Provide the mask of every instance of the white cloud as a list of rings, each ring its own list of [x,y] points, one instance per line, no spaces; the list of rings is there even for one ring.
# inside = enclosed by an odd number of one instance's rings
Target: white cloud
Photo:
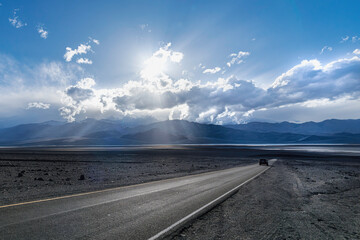
[[[194,69],[195,70],[200,69],[204,69],[207,67],[205,66],[201,63],[199,64],[197,65],[199,66],[194,66],[193,70]]]
[[[333,48],[328,46],[324,46],[321,50],[320,54],[322,54],[326,51],[332,51],[333,49]]]
[[[76,62],[80,64],[92,64],[93,62],[87,58],[79,58],[79,60],[78,58]]]
[[[142,31],[146,31],[150,33],[151,32],[153,31],[150,29],[149,30],[149,25],[147,24],[140,24],[139,26]]]
[[[349,36],[346,36],[341,38],[342,40],[339,42],[342,43],[343,43],[349,40]]]
[[[340,59],[324,65],[316,59],[303,61],[278,77],[270,88],[264,89],[256,86],[253,82],[238,79],[233,76],[226,78],[219,78],[214,82],[193,82],[186,79],[175,80],[166,74],[166,69],[169,64],[176,64],[181,61],[183,57],[182,53],[173,51],[170,43],[155,52],[149,59],[145,61],[144,67],[140,74],[141,79],[137,81],[129,81],[119,88],[109,89],[96,89],[94,79],[85,79],[67,88],[64,92],[63,102],[65,106],[60,109],[61,114],[69,121],[74,121],[79,114],[89,114],[90,109],[99,113],[116,112],[123,116],[139,117],[150,116],[161,120],[178,118],[192,121],[216,123],[221,124],[233,122],[238,123],[250,118],[259,112],[266,112],[282,108],[291,109],[291,106],[305,108],[316,108],[340,98],[360,99],[360,58],[356,56],[352,58]],[[236,54],[231,57],[246,56],[249,54]]]
[[[81,44],[76,48],[78,49],[71,49],[70,47],[66,47],[66,53],[64,55],[65,60],[68,62],[70,62],[75,55],[78,55],[85,54],[89,51],[91,50],[91,46],[87,44]]]
[[[360,40],[360,37],[356,36],[353,36],[351,39],[353,43],[354,43]]]
[[[154,83],[159,87],[165,87],[171,80],[165,72],[168,65],[172,63],[180,63],[184,57],[183,53],[174,51],[170,49],[172,43],[168,43],[155,52],[153,55],[144,62],[144,67],[140,73],[141,78],[150,81]]]
[[[13,17],[8,19],[11,25],[12,25],[16,28],[20,28],[28,25],[27,24],[27,23],[22,21],[17,15],[18,9],[15,9],[13,13]]]
[[[94,96],[94,91],[90,88],[83,88],[76,86],[72,86],[68,88],[67,87],[66,91],[65,91],[67,95],[71,97],[74,101],[78,102],[86,100]]]
[[[43,86],[47,87],[51,85],[58,87],[63,87],[70,84],[84,74],[83,70],[81,67],[74,64],[64,64],[60,62],[53,61],[49,62],[45,61],[36,65],[32,66],[20,63],[13,58],[6,55],[0,53],[0,88],[11,87],[20,91],[22,89],[29,89],[33,87],[39,88]]]
[[[353,52],[353,54],[360,55],[360,49],[355,49]]]
[[[168,89],[164,90],[154,89],[149,85],[142,83],[131,83],[118,90],[113,97],[113,101],[117,110],[126,113],[130,113],[138,111],[151,111],[159,109],[167,110],[169,113],[180,112],[183,118],[194,121],[206,121],[217,122],[217,115],[222,113],[226,110],[237,109],[242,110],[258,104],[259,96],[263,96],[266,92],[263,90],[255,87],[253,83],[241,80],[232,77],[227,79],[220,78],[215,82],[207,82],[203,84],[199,83],[193,83],[187,80],[179,80],[173,83]]]
[[[277,78],[272,87],[268,91],[269,95],[273,99],[271,105],[276,106],[280,106],[286,104],[303,102],[311,100],[326,98],[331,100],[348,95],[357,98],[360,96],[360,58],[355,56],[355,57],[348,59],[338,59],[323,66],[318,60],[303,61],[299,64]]]
[[[48,35],[48,31],[45,30],[43,26],[38,26],[37,30],[40,35],[41,38],[46,39],[47,39]]]
[[[351,40],[352,43],[354,43],[358,41],[360,41],[360,37],[356,36],[351,36],[353,37],[345,36],[347,37],[342,37],[342,41],[341,39],[340,43],[348,42],[346,41]]]
[[[222,70],[221,69],[220,67],[216,67],[212,69],[205,69],[203,72],[204,74],[209,73],[210,74],[214,74]]]
[[[185,119],[190,121],[207,122],[222,124],[233,122],[238,123],[255,116],[268,116],[272,112],[278,112],[290,119],[295,110],[300,108],[306,112],[311,110],[320,116],[318,109],[334,106],[333,102],[344,99],[350,103],[360,102],[360,58],[357,56],[341,59],[324,64],[317,60],[306,60],[288,70],[278,77],[270,88],[264,89],[256,86],[255,82],[238,79],[234,75],[227,78],[219,78],[215,81],[201,81],[195,82],[184,78],[176,79],[167,74],[166,70],[181,66],[182,53],[172,50],[170,43],[156,51],[145,62],[139,78],[135,80],[130,80],[116,88],[99,88],[96,84],[94,79],[86,77],[79,66],[75,64],[46,63],[31,71],[33,82],[29,82],[29,78],[25,76],[19,68],[30,69],[19,64],[13,64],[11,60],[0,56],[0,78],[2,82],[0,86],[0,112],[3,113],[6,109],[14,109],[15,103],[22,107],[30,102],[46,102],[51,105],[53,109],[59,109],[60,115],[69,121],[73,121],[79,118],[112,116],[140,118],[149,116],[159,120],[172,119]],[[358,112],[354,111],[353,116],[359,116]],[[65,68],[72,67],[70,72]]]
[[[89,89],[93,87],[96,83],[94,79],[90,78],[84,78],[75,85],[77,87],[85,89]]]
[[[359,118],[360,106],[360,99],[339,98],[334,100],[319,100],[318,103],[303,103],[293,104],[277,108],[264,109],[253,112],[251,119],[259,119],[275,121],[281,122],[285,120],[293,122],[320,121],[327,119],[339,118],[340,119],[355,119]]]
[[[330,51],[334,50],[331,48],[333,47],[325,46],[321,49],[320,54],[322,54],[326,51],[332,52]]]
[[[172,54],[170,56],[170,60],[173,62],[178,63],[182,61],[183,57],[183,53],[179,52],[172,52]]]
[[[64,89],[76,80],[82,77],[84,73],[81,67],[75,64],[66,64],[59,62],[49,62],[45,61],[39,64],[28,65],[9,56],[0,53],[0,118],[12,117],[13,116],[25,122],[34,121],[44,121],[54,119],[59,119],[59,114],[57,110],[61,105],[61,96],[58,90]],[[32,111],[25,111],[29,103],[41,103],[52,104],[47,112],[34,114]]]
[[[314,101],[327,98],[330,102],[345,96],[351,96],[351,98],[360,98],[360,58],[356,57],[348,59],[341,59],[323,65],[317,60],[304,61],[277,78],[272,87],[266,90],[255,86],[252,82],[242,80],[232,77],[224,79],[220,77],[216,82],[194,83],[184,79],[173,82],[165,89],[157,89],[143,82],[131,82],[112,92],[110,97],[115,105],[116,110],[123,113],[132,114],[136,112],[150,112],[160,109],[172,112],[179,112],[178,106],[182,106],[181,115],[184,119],[194,121],[211,122],[216,123],[239,122],[248,117],[253,113],[262,109],[270,109]]]
[[[92,49],[91,43],[98,45],[100,44],[100,41],[96,39],[89,37],[89,41],[87,43],[81,44],[75,49],[69,48],[71,47],[66,47],[66,52],[64,55],[64,57],[65,61],[69,62],[77,55],[87,54],[89,52],[94,52]],[[82,64],[92,64],[92,60],[91,60],[88,58],[78,58],[76,61],[77,63]]]
[[[250,55],[250,52],[239,51],[238,53],[233,53],[228,56],[232,59],[228,62],[227,61],[227,66],[230,67],[235,64],[239,64],[243,62],[243,58],[244,58]]]
[[[41,109],[48,109],[50,108],[50,104],[39,102],[30,102],[32,103],[28,103],[28,105],[26,109],[36,108]]]
[[[91,101],[95,96],[95,91],[92,87],[97,83],[91,78],[83,78],[78,82],[74,85],[72,85],[66,88],[62,95],[62,103],[66,106],[59,108],[60,113],[67,121],[71,122],[75,121],[75,116],[81,113],[85,113],[87,108],[93,106]],[[97,101],[100,106],[99,98]]]

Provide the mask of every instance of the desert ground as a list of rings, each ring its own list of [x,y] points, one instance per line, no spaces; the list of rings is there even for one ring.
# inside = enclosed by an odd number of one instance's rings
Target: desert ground
[[[188,239],[360,239],[360,158],[356,157],[322,154],[311,156],[297,153],[293,155],[283,156],[266,172],[240,189],[236,194],[201,217],[179,232],[168,238],[173,240]]]
[[[346,151],[306,151],[307,147],[292,149],[278,147],[256,146],[233,146],[225,145],[203,146],[164,146],[109,148],[4,148],[0,149],[0,205],[15,203],[133,184],[200,173],[256,163],[259,158],[274,158],[279,159],[268,171],[242,187],[235,195],[191,223],[185,228],[169,237],[169,239],[360,239],[360,154]],[[357,145],[343,149],[360,149]],[[331,146],[325,148],[332,150]]]
[[[242,150],[229,151],[228,148],[206,147],[160,146],[156,147],[133,147],[104,149],[100,148],[72,149],[41,149],[37,148],[11,149],[0,149],[0,205],[71,194],[108,188],[129,185],[152,181],[223,169],[247,164],[256,163],[257,159],[251,156],[257,154],[252,151],[247,153]]]

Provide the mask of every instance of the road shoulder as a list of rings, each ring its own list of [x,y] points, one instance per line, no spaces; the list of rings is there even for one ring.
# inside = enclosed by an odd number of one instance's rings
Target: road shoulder
[[[183,239],[360,239],[360,206],[359,201],[360,191],[359,164],[349,163],[290,160],[277,161],[272,168],[257,178],[242,187],[239,192],[194,222],[188,227],[175,236],[169,238],[178,240]]]

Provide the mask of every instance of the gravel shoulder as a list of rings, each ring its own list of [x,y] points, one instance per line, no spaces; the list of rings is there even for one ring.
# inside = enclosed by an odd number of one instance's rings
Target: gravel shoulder
[[[169,238],[178,240],[183,239],[360,239],[360,159],[354,159],[348,161],[337,158],[337,160],[315,160],[279,159],[269,170],[240,189],[239,192],[198,219],[178,234]]]

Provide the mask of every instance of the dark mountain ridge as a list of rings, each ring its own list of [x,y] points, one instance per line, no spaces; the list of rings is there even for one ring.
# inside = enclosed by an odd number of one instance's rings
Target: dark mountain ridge
[[[274,123],[260,122],[251,122],[246,124],[230,125],[225,125],[228,127],[240,130],[250,131],[257,132],[268,132],[291,133],[313,135],[330,135],[338,133],[347,133],[360,134],[360,119],[352,120],[343,120],[331,119],[320,122],[291,123],[289,122]]]
[[[117,120],[102,120],[88,119],[80,122],[66,123],[52,121],[48,122],[33,124],[24,124],[9,128],[0,129],[0,145],[118,145],[141,144],[219,144],[223,143],[232,144],[275,144],[290,143],[294,144],[313,143],[360,143],[360,120],[337,120],[333,119],[317,123],[313,122],[298,124],[286,122],[278,123],[252,122],[247,124],[231,125],[220,126],[222,125],[205,124],[190,122],[183,120],[171,120],[129,127],[123,126],[122,122]]]

